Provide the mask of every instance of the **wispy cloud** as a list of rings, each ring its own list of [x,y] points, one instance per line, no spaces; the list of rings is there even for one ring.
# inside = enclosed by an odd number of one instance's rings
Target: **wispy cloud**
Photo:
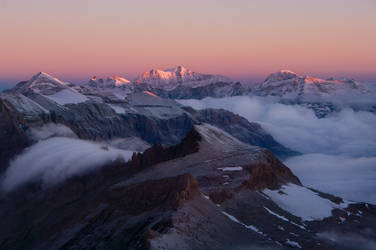
[[[72,138],[54,137],[37,143],[27,149],[10,163],[10,167],[5,172],[1,185],[1,189],[7,193],[24,184],[33,181],[41,181],[43,185],[48,186],[63,181],[71,176],[83,174],[97,169],[107,163],[120,159],[127,160],[131,158],[132,152],[117,149],[86,141]]]

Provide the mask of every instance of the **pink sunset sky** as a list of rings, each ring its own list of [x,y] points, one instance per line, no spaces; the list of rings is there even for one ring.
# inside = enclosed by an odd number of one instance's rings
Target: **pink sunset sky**
[[[40,71],[44,71],[64,80],[75,81],[85,81],[91,76],[119,75],[132,79],[142,72],[152,68],[166,69],[181,64],[197,72],[222,74],[239,80],[264,79],[269,73],[282,69],[290,69],[298,73],[316,76],[345,76],[365,80],[376,79],[376,0],[370,0],[199,0],[160,0],[156,1],[96,0],[0,0],[0,84],[11,83],[30,78],[34,74]]]

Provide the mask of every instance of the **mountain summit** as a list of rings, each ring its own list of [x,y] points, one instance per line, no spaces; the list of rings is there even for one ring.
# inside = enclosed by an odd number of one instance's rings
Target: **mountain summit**
[[[217,75],[204,74],[193,72],[192,70],[188,69],[183,66],[179,66],[164,70],[156,69],[152,69],[143,73],[137,78],[136,83],[146,83],[156,88],[166,88],[173,89],[179,85],[202,86],[213,83],[220,82],[232,82],[231,80],[223,76]]]
[[[87,85],[91,87],[102,89],[109,88],[122,87],[122,86],[131,84],[131,81],[125,78],[118,76],[110,76],[105,79],[101,78],[98,78],[94,76],[95,77],[91,78]]]
[[[307,76],[302,76],[290,70],[282,70],[278,72],[270,74],[263,83],[257,84],[254,88],[254,92],[256,95],[267,96],[275,96],[292,99],[297,98],[309,99],[326,97],[331,96],[334,94],[339,95],[362,93],[367,92],[367,89],[359,83],[353,80],[343,79],[345,80],[338,80],[331,78],[326,80],[324,79]]]
[[[294,72],[290,70],[279,70],[281,71],[277,72],[271,74],[266,78],[264,82],[274,82],[287,80],[292,79],[298,77],[298,75]]]
[[[44,72],[39,72],[30,78],[30,80],[21,82],[17,84],[14,88],[15,91],[22,92],[28,91],[30,90],[36,93],[47,94],[52,94],[57,92],[63,89],[67,88],[67,83],[64,82]]]

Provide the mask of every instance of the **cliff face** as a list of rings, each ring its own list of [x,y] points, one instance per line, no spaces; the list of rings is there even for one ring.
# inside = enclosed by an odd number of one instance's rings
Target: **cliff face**
[[[191,129],[181,142],[177,145],[165,148],[159,144],[154,145],[150,148],[146,150],[142,153],[134,153],[131,161],[126,164],[130,165],[135,168],[145,168],[154,165],[158,163],[163,162],[188,155],[199,151],[199,141],[201,140],[201,136],[195,129]]]
[[[276,190],[280,188],[284,184],[291,183],[299,185],[302,185],[299,179],[292,172],[292,171],[279,160],[270,152],[265,152],[265,158],[266,162],[260,162],[253,166],[252,167],[250,181],[246,182],[246,186],[252,189],[261,190],[265,189]]]
[[[18,112],[12,106],[8,101],[4,99],[0,99],[0,174],[4,171],[6,166],[11,158],[18,154],[26,147],[30,145],[30,142],[25,132],[27,124],[24,120],[22,115]]]
[[[157,208],[164,207],[166,210],[171,209],[175,210],[182,206],[186,201],[194,199],[196,197],[200,196],[200,192],[197,181],[191,174],[184,174],[174,177],[147,181],[123,187],[115,187],[109,190],[107,197],[110,205],[118,207],[125,211],[131,215],[137,215]]]

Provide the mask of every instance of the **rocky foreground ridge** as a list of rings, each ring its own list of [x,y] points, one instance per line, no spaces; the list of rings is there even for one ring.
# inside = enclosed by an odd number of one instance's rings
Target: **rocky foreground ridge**
[[[135,153],[129,162],[113,162],[97,171],[73,177],[58,185],[48,187],[44,187],[38,182],[30,183],[11,192],[2,195],[0,201],[0,213],[2,220],[0,228],[0,249],[7,249],[162,249],[250,249],[258,247],[270,247],[274,249],[302,248],[307,249],[352,249],[339,240],[328,239],[328,232],[343,235],[349,234],[366,239],[372,239],[376,224],[376,207],[370,204],[354,203],[304,187],[297,177],[267,149],[243,143],[226,132],[209,124],[197,124],[178,145],[167,147],[156,145],[141,153]]]

